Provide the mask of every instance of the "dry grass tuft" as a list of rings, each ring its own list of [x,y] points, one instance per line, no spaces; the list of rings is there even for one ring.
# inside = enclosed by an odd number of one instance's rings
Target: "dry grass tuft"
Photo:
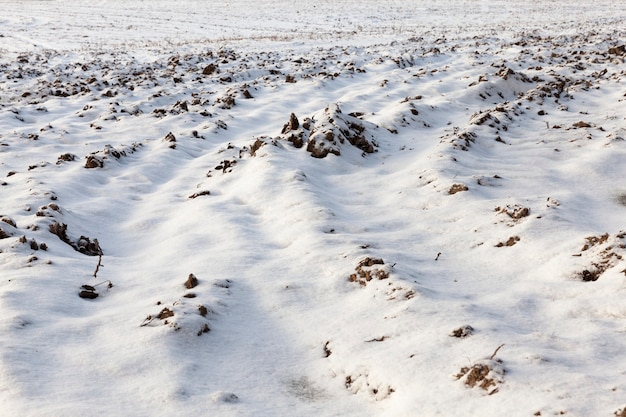
[[[483,360],[475,363],[470,366],[461,368],[460,372],[454,376],[459,380],[462,380],[465,385],[470,388],[478,387],[486,391],[490,395],[497,393],[499,389],[498,387],[503,381],[504,370],[502,366],[502,361],[498,359],[495,359],[496,353],[505,345],[500,345],[487,360]]]

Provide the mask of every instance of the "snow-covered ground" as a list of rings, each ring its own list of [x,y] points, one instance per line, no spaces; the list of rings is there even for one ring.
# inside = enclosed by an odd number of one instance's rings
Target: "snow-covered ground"
[[[1,416],[552,416],[626,416],[626,166],[625,9],[622,2],[602,1],[596,3],[446,0],[244,1],[6,1],[0,16],[0,411]]]

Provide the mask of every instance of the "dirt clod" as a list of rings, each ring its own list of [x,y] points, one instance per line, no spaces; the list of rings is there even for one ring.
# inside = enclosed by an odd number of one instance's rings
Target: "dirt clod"
[[[67,225],[63,223],[55,222],[49,225],[49,231],[57,236],[65,243],[73,247],[77,251],[85,254],[89,256],[103,255],[103,252],[96,238],[92,241],[89,237],[81,236],[75,243],[67,236]]]
[[[525,207],[515,204],[516,205],[508,205],[504,207],[496,207],[495,211],[499,213],[507,214],[511,219],[515,220],[519,220],[529,216],[531,212],[531,208]]]
[[[56,164],[59,165],[63,162],[70,162],[75,160],[76,158],[76,156],[72,154],[68,153],[66,153],[59,156],[57,161]]]
[[[492,387],[496,386],[494,379],[488,377],[490,373],[491,369],[487,365],[483,364],[476,364],[470,367],[463,367],[460,371],[456,376],[459,379],[465,377],[465,385],[471,388],[478,386],[483,389],[488,390]]]
[[[191,289],[197,286],[198,284],[198,280],[193,273],[189,274],[188,278],[184,284],[187,289]]]
[[[256,139],[254,143],[250,146],[250,155],[252,156],[256,156],[256,152],[267,143],[260,139]]]
[[[55,222],[49,226],[49,231],[54,234],[58,236],[62,241],[69,244],[70,242],[69,238],[68,238],[66,233],[67,229],[67,225],[63,223]]]
[[[85,164],[85,168],[91,169],[96,168],[102,168],[104,165],[104,161],[100,157],[93,155],[88,155]]]
[[[448,194],[453,195],[459,192],[462,192],[470,190],[469,189],[466,185],[460,184],[453,184],[450,189],[449,188]]]
[[[470,388],[478,387],[486,391],[489,396],[498,392],[498,385],[503,382],[503,378],[505,371],[502,365],[502,361],[495,358],[497,353],[505,345],[500,345],[488,359],[482,360],[474,363],[470,366],[462,367],[456,377],[458,380],[462,380],[465,385]]]
[[[208,324],[204,323],[199,331],[198,330],[197,336],[201,336],[202,334],[207,333],[210,331],[210,326],[209,328]]]
[[[157,316],[157,318],[163,320],[168,318],[174,316],[174,312],[170,309],[166,307],[162,309]]]
[[[349,280],[351,282],[358,282],[361,286],[366,286],[368,282],[375,278],[379,280],[383,280],[389,278],[389,271],[382,259],[367,257],[360,261],[355,269],[356,273],[350,275]],[[378,267],[379,264],[382,267]]]
[[[3,216],[0,218],[0,222],[1,221],[15,228],[17,227],[16,222],[11,218],[7,216]]]
[[[608,239],[610,234],[606,233],[605,234],[598,236],[591,236],[585,238],[587,242],[580,251],[585,251],[594,246],[599,245],[605,243]]]
[[[206,190],[202,191],[200,191],[192,194],[187,198],[192,199],[194,199],[201,196],[206,196],[211,194],[210,191]]]
[[[586,242],[578,254],[572,256],[589,258],[586,268],[576,274],[578,279],[584,282],[593,282],[598,280],[602,274],[620,263],[624,257],[624,249],[626,249],[626,243],[623,242],[626,237],[626,232],[622,231],[614,235],[604,234],[596,236],[589,236],[585,238]]]
[[[208,309],[203,305],[199,305],[198,308],[199,314],[204,317],[206,317],[208,313]]]
[[[598,270],[592,270],[584,269],[580,274],[582,281],[586,282],[590,282],[597,281],[597,280],[601,274],[602,273]]]
[[[203,69],[202,74],[205,75],[211,75],[216,72],[217,68],[217,66],[213,64],[209,64]]]
[[[79,297],[86,299],[94,299],[98,297],[99,296],[98,293],[95,292],[90,290],[84,290],[79,292]]]
[[[515,245],[521,239],[517,236],[512,236],[505,242],[500,242],[495,246],[498,247],[510,247]]]
[[[77,242],[73,245],[76,250],[87,255],[92,256],[102,255],[102,250],[99,245],[97,238],[92,241],[89,237],[84,236],[80,236]]]
[[[319,114],[315,122],[312,127],[307,143],[307,150],[315,158],[323,158],[330,154],[341,156],[340,147],[347,142],[362,151],[363,155],[375,152],[375,146],[377,146],[371,134],[367,131],[365,122],[357,118],[343,114],[341,110],[337,104],[332,104]]]
[[[175,135],[171,132],[170,132],[164,137],[163,141],[171,143],[170,148],[175,149],[176,145],[175,146],[176,139]]]
[[[464,325],[452,331],[450,335],[451,337],[464,338],[470,336],[473,332],[474,330],[472,326],[468,325]]]
[[[324,355],[325,358],[329,357],[332,353],[332,352],[329,347],[330,341],[326,341],[323,347]]]
[[[285,134],[291,131],[296,130],[300,127],[300,124],[295,114],[291,113],[290,117],[289,122],[284,125],[281,134]]]

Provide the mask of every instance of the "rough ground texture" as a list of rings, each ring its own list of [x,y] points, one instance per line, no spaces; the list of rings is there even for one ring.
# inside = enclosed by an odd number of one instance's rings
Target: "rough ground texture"
[[[100,2],[94,5],[73,1],[3,1],[0,32],[0,408],[11,416],[285,416],[605,416],[624,415],[626,392],[626,260],[626,165],[625,9],[607,0],[587,6],[558,0],[539,5],[506,1],[257,1],[232,0],[217,13],[192,1]]]

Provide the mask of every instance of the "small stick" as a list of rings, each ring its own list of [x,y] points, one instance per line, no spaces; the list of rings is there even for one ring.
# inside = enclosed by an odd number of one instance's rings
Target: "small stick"
[[[103,265],[101,264],[102,254],[97,255],[99,256],[98,263],[95,269],[94,274],[93,273],[94,278],[97,278],[97,273],[99,272],[99,268]]]
[[[102,254],[102,250],[99,245],[99,243],[97,239],[94,239],[94,242],[93,242],[98,252],[99,260],[98,258],[98,263],[93,274],[94,278],[97,278],[97,274],[99,270],[100,267],[104,265],[101,264]]]
[[[489,359],[489,360],[493,360],[497,353],[505,344],[500,344],[502,345],[498,346]]]
[[[149,316],[148,316],[140,326],[140,327],[144,327],[150,324],[156,317],[152,317],[151,315]]]
[[[387,336],[381,336],[383,337],[375,338],[374,338],[370,340],[366,340],[365,342],[381,342],[387,339]]]

